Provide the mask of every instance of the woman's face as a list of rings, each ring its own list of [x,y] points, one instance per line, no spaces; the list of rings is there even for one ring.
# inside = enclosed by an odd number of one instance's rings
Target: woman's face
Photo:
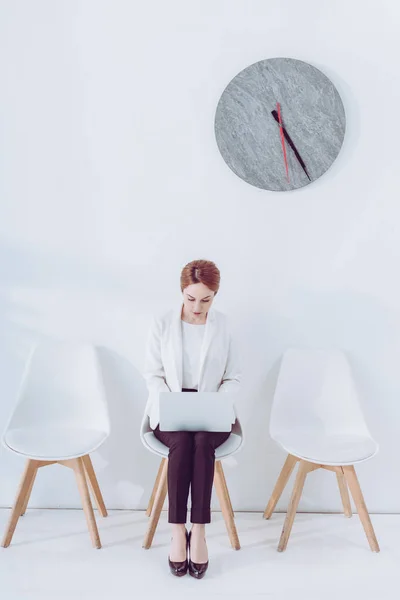
[[[186,287],[183,291],[183,300],[185,316],[190,317],[195,322],[200,322],[204,321],[207,313],[212,305],[215,295],[215,293],[202,283],[197,283]]]

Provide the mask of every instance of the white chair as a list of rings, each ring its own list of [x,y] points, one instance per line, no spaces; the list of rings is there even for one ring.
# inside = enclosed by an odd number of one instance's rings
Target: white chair
[[[372,551],[379,552],[379,547],[354,468],[355,464],[373,457],[378,452],[378,446],[368,430],[360,405],[348,361],[342,352],[316,349],[290,349],[283,356],[273,402],[270,424],[270,435],[288,454],[264,514],[264,518],[269,519],[297,462],[299,468],[277,551],[285,551],[307,474],[322,467],[336,473],[345,515],[352,516],[348,491],[349,487]]]
[[[57,463],[72,468],[75,474],[93,546],[100,549],[101,544],[88,489],[87,480],[90,485],[100,514],[108,516],[89,454],[99,448],[109,435],[109,420],[100,367],[96,351],[92,346],[58,342],[46,342],[35,347],[31,353],[26,365],[16,405],[2,440],[6,448],[27,459],[25,469],[2,543],[2,547],[8,547],[11,542],[19,517],[25,513],[37,472],[40,467]]]
[[[169,449],[155,437],[149,423],[149,419],[146,414],[141,425],[140,436],[145,447],[153,453],[161,457],[161,462],[146,513],[150,518],[149,525],[143,543],[143,548],[150,549],[167,493],[167,478]],[[241,449],[244,440],[241,426],[238,418],[233,427],[230,437],[220,446],[215,451],[216,460],[215,464],[214,483],[223,516],[232,547],[236,550],[240,550],[240,544],[235,524],[233,510],[221,460],[236,453]]]

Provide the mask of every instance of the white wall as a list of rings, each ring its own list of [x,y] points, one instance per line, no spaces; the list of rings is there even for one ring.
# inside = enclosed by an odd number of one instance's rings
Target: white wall
[[[106,348],[102,356],[114,430],[108,443],[93,457],[108,507],[145,507],[158,462],[139,445],[138,428],[147,395],[141,375],[145,339],[151,315],[179,302],[179,271],[186,262],[200,256],[217,261],[224,277],[216,306],[230,315],[243,355],[245,382],[240,411],[248,437],[244,451],[227,464],[226,471],[234,505],[239,509],[263,509],[285,456],[268,438],[268,419],[277,361],[288,344],[341,345],[349,354],[362,395],[368,422],[382,449],[377,458],[358,467],[360,478],[371,511],[400,511],[399,435],[400,395],[399,173],[399,85],[398,65],[400,8],[395,2],[294,0],[112,1],[2,1],[0,5],[1,148],[0,153],[0,332],[0,429],[4,426],[12,406],[24,361],[33,338],[45,335],[90,339]],[[213,133],[214,110],[224,87],[237,72],[254,62],[274,55],[304,59],[324,71],[335,83],[343,99],[347,115],[347,133],[341,154],[327,175],[303,190],[286,194],[261,191],[241,181],[226,166],[218,152]],[[50,467],[39,476],[32,497],[32,506],[76,506],[80,503],[71,474],[60,467]],[[301,504],[302,510],[338,510],[341,504],[333,475],[319,472],[310,476]],[[0,450],[0,505],[11,505],[22,467],[21,459]],[[287,493],[279,506],[286,507]]]

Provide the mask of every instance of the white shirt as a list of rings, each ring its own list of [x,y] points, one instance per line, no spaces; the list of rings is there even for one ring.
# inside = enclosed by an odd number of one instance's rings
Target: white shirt
[[[198,389],[199,380],[200,362],[201,350],[206,326],[205,324],[201,325],[192,324],[182,321],[182,370],[182,388]]]

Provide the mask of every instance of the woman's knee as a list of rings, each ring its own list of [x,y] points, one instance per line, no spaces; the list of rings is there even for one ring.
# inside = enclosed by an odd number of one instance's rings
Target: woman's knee
[[[193,435],[191,432],[183,431],[177,431],[179,432],[174,432],[172,441],[170,447],[170,451],[187,452],[191,452],[193,448]]]
[[[212,433],[204,431],[196,432],[194,436],[194,450],[206,452],[210,452],[214,453],[214,446],[213,442]]]

